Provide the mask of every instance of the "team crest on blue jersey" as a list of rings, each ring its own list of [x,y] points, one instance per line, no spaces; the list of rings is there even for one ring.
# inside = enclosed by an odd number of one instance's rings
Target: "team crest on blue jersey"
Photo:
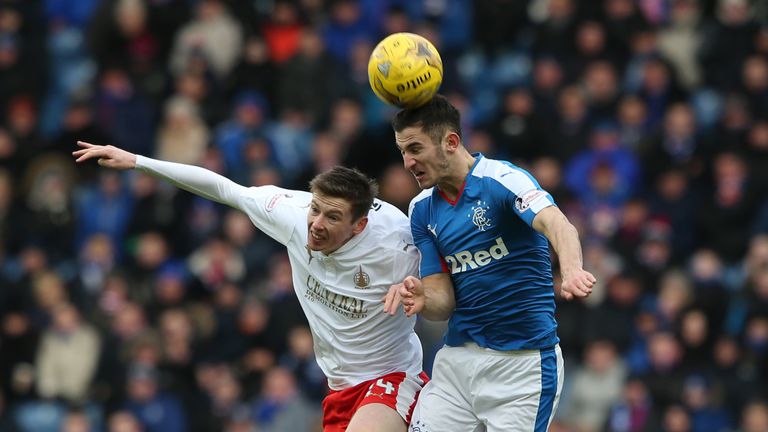
[[[492,222],[487,214],[490,208],[485,201],[478,201],[471,208],[467,216],[471,219],[473,223],[480,231],[484,231],[492,226]]]

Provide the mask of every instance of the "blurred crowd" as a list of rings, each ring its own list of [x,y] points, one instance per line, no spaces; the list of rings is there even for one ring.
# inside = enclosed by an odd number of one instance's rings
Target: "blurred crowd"
[[[367,85],[367,59],[375,43],[390,32],[409,31],[424,35],[440,49],[446,72],[441,90],[463,113],[464,140],[473,151],[512,161],[531,171],[579,229],[583,241],[585,265],[600,281],[587,301],[557,304],[567,376],[553,431],[740,431],[768,432],[768,2],[752,0],[0,0],[0,430],[45,432],[319,431],[320,403],[328,387],[313,358],[311,336],[293,291],[288,260],[280,246],[255,229],[245,215],[183,192],[141,173],[108,171],[91,164],[76,167],[70,155],[77,140],[110,143],[143,155],[203,166],[243,184],[305,189],[313,175],[337,164],[355,166],[380,180],[381,196],[404,210],[418,189],[402,166],[388,121],[395,110],[377,100]],[[419,321],[428,372],[443,324]]]

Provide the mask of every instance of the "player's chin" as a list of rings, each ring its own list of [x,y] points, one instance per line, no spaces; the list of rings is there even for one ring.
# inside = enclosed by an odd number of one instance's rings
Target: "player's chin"
[[[317,240],[315,239],[310,235],[307,242],[307,246],[313,251],[322,251],[325,244],[322,240]]]
[[[424,175],[420,176],[417,176],[416,179],[418,185],[420,189],[427,189],[432,187],[436,184]]]

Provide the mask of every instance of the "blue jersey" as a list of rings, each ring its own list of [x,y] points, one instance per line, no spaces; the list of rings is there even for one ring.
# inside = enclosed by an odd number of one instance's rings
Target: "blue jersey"
[[[528,172],[508,162],[489,159],[477,154],[476,160],[455,202],[451,202],[435,187],[422,191],[411,203],[409,211],[414,240],[422,255],[420,269],[422,278],[440,272],[450,273],[455,288],[456,308],[449,322],[444,342],[451,347],[474,341],[479,346],[498,350],[520,350],[549,348],[559,342],[556,332],[554,293],[548,242],[546,237],[532,228],[532,221],[539,211],[554,204],[553,199]]]

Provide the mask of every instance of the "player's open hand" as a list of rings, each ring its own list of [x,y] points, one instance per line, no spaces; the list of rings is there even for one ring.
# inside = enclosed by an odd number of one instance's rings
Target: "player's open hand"
[[[402,304],[404,309],[405,314],[409,317],[420,312],[424,308],[425,298],[423,286],[420,279],[411,276],[407,276],[403,283],[392,285],[383,300],[384,304],[384,311],[390,315],[394,316],[400,304]]]
[[[78,140],[77,145],[83,148],[72,153],[78,163],[91,159],[97,159],[97,163],[101,166],[121,170],[133,169],[136,165],[136,155],[111,145],[104,146],[93,144]]]
[[[571,300],[575,298],[580,298],[587,297],[591,292],[596,280],[595,276],[583,269],[581,269],[563,275],[562,283],[560,291],[561,296],[566,300]]]

